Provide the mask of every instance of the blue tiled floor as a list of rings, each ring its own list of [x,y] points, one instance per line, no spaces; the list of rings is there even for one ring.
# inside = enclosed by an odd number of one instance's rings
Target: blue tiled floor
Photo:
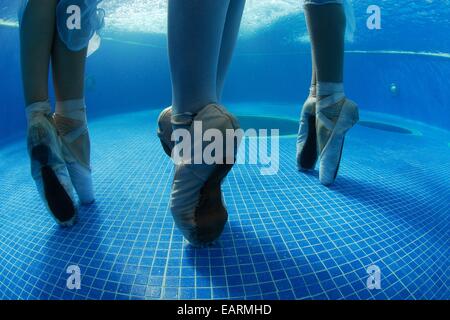
[[[412,130],[410,135],[358,126],[348,136],[340,177],[332,188],[320,186],[316,173],[305,175],[295,170],[295,139],[287,137],[280,140],[280,172],[274,176],[261,176],[257,166],[237,165],[227,179],[223,189],[231,218],[219,243],[208,249],[195,249],[186,244],[173,223],[168,206],[173,167],[162,151],[155,135],[156,112],[144,112],[110,117],[91,122],[94,176],[97,194],[97,204],[81,210],[79,223],[71,230],[60,229],[52,221],[39,200],[29,173],[29,166],[23,141],[0,148],[0,298],[17,299],[226,299],[234,298],[265,299],[446,299],[450,298],[449,263],[450,165],[449,132],[387,116],[363,113],[363,120],[391,123]],[[276,112],[295,118],[298,111],[292,106],[256,105],[233,105],[232,109],[251,114]],[[80,265],[82,276],[81,290],[73,291],[66,288],[66,268],[70,265]],[[379,266],[382,273],[382,290],[368,290],[366,268],[373,264]]]

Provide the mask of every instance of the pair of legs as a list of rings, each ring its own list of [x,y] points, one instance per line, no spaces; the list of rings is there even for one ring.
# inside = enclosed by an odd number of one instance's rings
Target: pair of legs
[[[235,46],[246,0],[192,0],[188,1],[178,0],[170,0],[168,22],[169,52],[172,79],[173,95],[173,114],[196,113],[208,104],[220,102],[225,79]]]
[[[312,77],[310,95],[304,105],[301,118],[297,146],[297,160],[299,169],[303,171],[312,170],[319,158],[320,164],[319,174],[321,182],[325,185],[331,185],[336,178],[340,164],[345,136],[346,132],[358,121],[358,112],[356,104],[345,98],[343,82],[344,76],[344,44],[346,28],[346,14],[342,0],[307,0],[305,6],[306,18],[312,46]]]
[[[28,144],[32,165],[32,172],[39,191],[50,212],[61,225],[70,225],[75,221],[76,212],[72,194],[72,186],[77,190],[81,203],[91,203],[93,199],[89,165],[90,151],[89,136],[87,132],[84,99],[84,77],[87,48],[76,52],[69,50],[59,37],[56,25],[56,9],[58,4],[58,0],[47,0],[44,6],[40,0],[29,0],[21,18],[20,25],[21,60],[23,85],[28,123]],[[56,100],[56,113],[52,114],[49,99],[48,76],[51,63]]]
[[[232,57],[238,34],[243,11],[246,0],[169,0],[168,24],[169,54],[172,78],[173,98],[172,107],[163,111],[158,121],[159,128],[158,133],[165,151],[170,156],[176,148],[171,135],[182,129],[194,137],[195,123],[201,123],[203,133],[212,128],[224,137],[228,129],[237,130],[239,126],[237,121],[220,103],[225,77]],[[198,148],[194,147],[184,151],[184,160],[176,164],[171,196],[171,210],[176,224],[188,241],[197,246],[208,245],[218,238],[223,231],[228,215],[222,199],[221,182],[231,169],[237,149],[238,141],[231,155],[228,150],[224,150],[219,163],[208,164],[201,159],[201,164],[194,159],[199,155]],[[199,141],[190,141],[203,152],[206,145]]]

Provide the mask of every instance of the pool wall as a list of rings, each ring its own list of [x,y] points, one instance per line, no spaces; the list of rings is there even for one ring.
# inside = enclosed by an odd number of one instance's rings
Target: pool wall
[[[373,111],[397,115],[450,130],[450,82],[447,77],[450,73],[450,59],[444,55],[415,54],[406,52],[383,52],[379,50],[357,50],[350,44],[346,59],[346,90],[349,97],[358,102],[362,110]],[[100,51],[88,59],[88,63],[86,75],[89,79],[86,94],[90,118],[111,114],[139,110],[161,108],[170,104],[171,98],[169,66],[166,51],[164,36],[147,37],[138,41],[119,41],[108,38],[104,40]],[[306,97],[310,79],[310,54],[308,45],[285,45],[282,49],[278,46],[271,47],[263,36],[241,39],[227,81],[224,96],[225,103],[256,102],[288,103],[299,107]],[[0,67],[2,80],[0,90],[2,98],[0,102],[0,126],[1,142],[3,143],[24,135],[25,125],[23,109],[24,105],[21,86],[18,29],[5,27],[0,29],[0,38],[5,45],[0,53]],[[389,90],[392,83],[397,85],[399,91],[395,95]]]

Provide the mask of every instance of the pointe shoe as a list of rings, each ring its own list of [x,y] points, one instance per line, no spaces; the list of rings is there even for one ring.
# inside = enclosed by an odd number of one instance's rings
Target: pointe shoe
[[[27,107],[36,110],[41,109],[41,111],[31,113],[28,117],[28,125],[27,146],[31,161],[31,171],[39,193],[48,210],[58,224],[64,227],[69,227],[75,224],[77,217],[77,209],[74,203],[73,188],[61,150],[61,142],[57,134],[50,112],[50,106],[48,102],[39,102]]]
[[[90,140],[86,121],[84,101],[78,100],[68,100],[70,101],[57,102],[57,111],[54,116],[54,120],[62,142],[62,148],[65,162],[73,185],[77,193],[81,205],[88,205],[94,203],[95,199],[92,176],[92,172],[90,164]],[[59,110],[65,110],[64,112],[58,113]]]
[[[317,98],[310,96],[306,101],[303,107],[300,122],[299,131],[297,139],[297,166],[300,171],[307,171],[314,170],[318,158],[316,128],[316,104]]]
[[[171,119],[172,115],[172,107],[168,107],[162,111],[158,119],[158,126],[157,135],[159,138],[164,151],[169,157],[173,156],[171,154],[174,147],[174,143],[171,139],[171,137],[173,130]]]
[[[192,153],[201,143],[200,150],[205,150],[205,143],[201,141],[193,141],[190,155],[182,161],[176,164],[170,203],[171,210],[175,223],[188,241],[194,246],[203,247],[211,244],[220,237],[228,219],[228,214],[223,201],[221,186],[223,180],[232,169],[240,141],[239,139],[235,144],[232,155],[228,155],[224,150],[224,164],[194,164],[192,160]],[[205,107],[185,123],[171,120],[171,110],[165,109],[159,118],[158,133],[165,152],[171,155],[175,146],[171,141],[172,129],[181,127],[189,131],[191,137],[195,137],[194,131],[196,123],[202,122],[202,133],[209,129],[218,129],[226,142],[227,129],[236,130],[240,128],[237,119],[224,108],[214,103]]]
[[[317,136],[319,148],[319,160],[320,164],[319,173],[319,178],[321,183],[326,186],[333,184],[338,174],[339,170],[346,133],[359,121],[359,113],[357,104],[350,100],[344,97],[339,102],[333,101],[334,96],[329,96],[316,105],[316,120]],[[335,122],[323,114],[323,110],[334,106],[338,106],[342,105],[340,112]]]

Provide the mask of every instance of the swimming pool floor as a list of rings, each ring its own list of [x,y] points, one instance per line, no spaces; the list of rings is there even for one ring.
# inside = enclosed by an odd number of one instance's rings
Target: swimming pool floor
[[[363,114],[362,120],[381,121],[410,129],[415,134],[404,134],[360,126],[355,127],[348,136],[339,178],[331,189],[320,185],[317,173],[305,174],[296,171],[295,154],[295,139],[287,137],[280,140],[280,170],[276,176],[262,176],[257,165],[236,165],[224,183],[224,195],[230,218],[223,235],[216,245],[207,249],[195,249],[188,245],[174,226],[168,205],[174,165],[163,153],[155,135],[157,111],[151,111],[113,116],[93,121],[90,126],[93,146],[93,163],[97,200],[96,204],[81,209],[79,223],[70,230],[58,228],[39,202],[30,173],[24,140],[0,148],[0,298],[7,299],[311,299],[450,299],[449,238],[450,134],[445,131],[383,115]],[[79,265],[81,272],[81,290],[68,290],[66,268],[71,265]],[[381,290],[367,289],[367,267],[377,265],[381,271]],[[283,107],[236,105],[231,109],[259,112],[283,111]],[[286,113],[294,117],[299,111],[289,105],[292,110]]]

